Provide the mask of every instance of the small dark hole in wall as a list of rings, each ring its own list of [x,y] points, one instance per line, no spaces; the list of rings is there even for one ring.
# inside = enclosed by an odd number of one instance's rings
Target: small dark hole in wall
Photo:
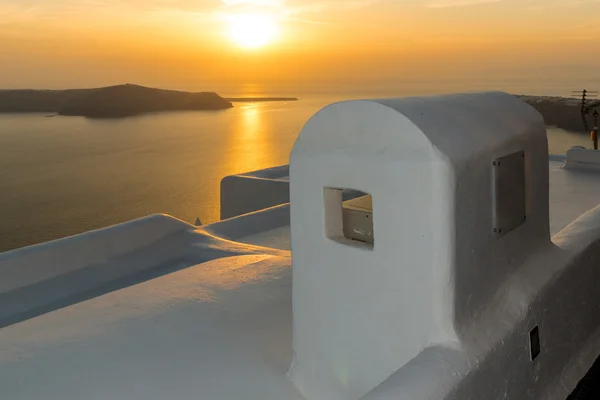
[[[531,361],[535,360],[540,353],[541,349],[540,350],[540,346],[539,327],[537,326],[531,330],[529,335],[530,343]]]

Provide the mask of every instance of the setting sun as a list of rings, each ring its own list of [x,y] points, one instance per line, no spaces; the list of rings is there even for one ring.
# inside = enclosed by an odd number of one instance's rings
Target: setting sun
[[[277,23],[271,16],[264,14],[256,14],[242,14],[234,15],[229,18],[229,33],[232,40],[241,47],[248,49],[255,49],[266,45],[274,41],[277,37],[279,29]]]

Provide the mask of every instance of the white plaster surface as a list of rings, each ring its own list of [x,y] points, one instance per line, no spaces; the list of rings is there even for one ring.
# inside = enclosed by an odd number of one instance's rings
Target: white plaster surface
[[[585,212],[593,208],[600,203],[600,175],[592,171],[565,169],[562,161],[549,161],[550,175],[550,228],[553,235],[557,233]]]
[[[230,256],[200,263],[193,262],[184,269],[0,329],[0,383],[2,399],[48,399],[52,400],[124,398],[131,399],[304,399],[284,376],[292,357],[291,270],[289,252],[270,253],[226,241],[201,241],[202,231],[198,229],[187,256],[193,258],[217,248]],[[594,261],[600,236],[600,211],[594,210],[554,238],[557,247],[540,260],[529,263],[529,269],[511,279],[500,293],[511,293],[495,303],[490,314],[483,316],[488,322],[476,321],[469,330],[473,335],[464,345],[453,348],[438,346],[428,348],[363,398],[369,400],[430,399],[564,399],[600,351],[593,326],[598,300],[594,290],[598,279]],[[541,324],[542,352],[538,364],[531,365],[527,358],[526,332],[533,322]],[[572,260],[587,247],[589,264],[580,263],[589,272],[565,274],[571,267],[555,269],[558,261]],[[527,306],[541,286],[550,281],[555,289],[535,303],[533,316],[528,315]],[[513,323],[523,327],[516,334],[512,331]],[[516,390],[506,383],[521,382]],[[488,369],[492,371],[478,376],[477,371]],[[577,287],[575,293],[564,288]],[[552,354],[562,354],[558,361]],[[460,383],[467,379],[465,389]]]
[[[289,167],[285,165],[242,174],[229,176],[222,179],[220,193],[220,215],[221,219],[226,219],[249,213],[289,202]]]
[[[291,226],[294,269],[294,363],[289,375],[307,399],[358,400],[427,347],[440,343],[449,346],[458,345],[470,320],[489,302],[501,283],[517,270],[521,262],[541,245],[549,243],[548,210],[548,153],[545,127],[542,117],[531,107],[502,92],[419,98],[343,102],[330,105],[311,118],[298,137],[290,157]],[[492,163],[495,159],[519,151],[525,151],[525,167],[527,223],[499,240],[493,232]],[[336,200],[327,188],[356,189],[372,194],[373,203],[374,249],[368,252],[362,247],[330,239],[342,217]]]
[[[291,270],[289,257],[262,255],[240,255],[207,262],[26,321],[0,330],[0,397],[4,400],[44,400],[171,399],[222,399],[287,400],[302,399],[285,375],[291,361]]]
[[[191,225],[171,217],[160,215],[154,215],[128,223],[106,228],[35,246],[27,247],[10,252],[0,253],[0,270],[2,274],[0,281],[0,294],[14,290],[89,266],[103,262],[137,250],[145,248],[168,237],[189,229]]]
[[[373,251],[330,241],[346,254],[330,253],[317,242],[324,239],[322,198],[307,190],[313,183],[296,179],[301,171],[292,164],[292,246],[294,253],[294,283],[291,269],[289,205],[283,205],[198,228],[161,214],[83,235],[0,254],[0,376],[0,400],[200,399],[399,400],[564,399],[600,352],[597,283],[600,279],[600,209],[594,209],[570,223],[600,202],[600,176],[590,171],[562,169],[562,161],[546,158],[518,121],[537,118],[519,104],[504,105],[503,95],[496,95],[500,104],[456,98],[469,113],[453,114],[455,108],[441,110],[455,116],[469,115],[480,106],[501,110],[493,130],[518,133],[516,141],[504,149],[503,139],[460,138],[435,147],[418,137],[397,139],[397,132],[373,129],[359,118],[364,113],[376,113],[377,127],[404,127],[413,134],[429,128],[442,137],[446,128],[418,125],[389,113],[406,105],[358,102],[357,109],[335,110],[324,121],[350,136],[351,141],[325,135],[326,146],[317,146],[304,161],[316,165],[334,153],[336,165],[316,177],[320,184],[364,190],[373,195],[376,241]],[[495,156],[494,146],[501,146],[500,156],[521,146],[529,149],[528,172],[541,181],[550,172],[550,199],[543,199],[544,182],[528,181],[529,196],[534,185],[543,196],[528,198],[528,211],[536,208],[540,219],[550,211],[550,220],[538,227],[547,239],[540,244],[533,239],[527,253],[505,261],[511,267],[496,273],[497,261],[473,263],[482,274],[489,274],[488,293],[468,292],[472,299],[461,319],[453,314],[452,287],[460,277],[457,268],[437,274],[453,258],[451,248],[461,242],[443,238],[460,227],[441,229],[440,225],[452,223],[448,213],[461,209],[446,196],[470,192],[456,183],[465,170],[476,170]],[[541,354],[533,363],[529,360],[528,333],[535,325],[540,328]],[[405,191],[388,204],[380,198],[412,182],[424,187],[411,194]],[[359,151],[378,155],[376,168],[395,168],[369,180],[371,159]],[[317,215],[299,213],[308,198],[322,205]],[[487,210],[487,200],[473,193],[465,205]],[[384,249],[394,256],[385,263],[368,258]],[[315,348],[296,348],[299,333],[307,336]],[[307,350],[313,366],[302,371],[300,352]],[[409,245],[428,253],[423,260],[411,255]],[[305,319],[292,323],[292,284],[295,310]],[[405,146],[411,164],[407,167],[398,152]],[[438,108],[435,103],[424,108],[423,119]],[[470,132],[487,126],[471,121]],[[510,111],[515,120],[505,121],[501,113]],[[549,241],[548,225],[553,233],[570,224]],[[344,125],[346,110],[356,119]],[[429,242],[424,248],[418,238],[422,233]],[[350,181],[347,165],[356,165]],[[463,182],[479,182],[481,173]],[[425,122],[407,106],[415,121]],[[438,159],[442,151],[458,153]],[[311,260],[308,271],[299,263]],[[308,292],[296,283],[311,284]],[[314,337],[325,329],[328,336]],[[391,188],[381,189],[378,180]],[[435,230],[422,226],[435,223]],[[518,240],[529,240],[524,232]]]
[[[415,393],[423,394],[423,398],[448,399],[541,399],[564,400],[592,364],[600,351],[597,311],[600,304],[596,283],[600,276],[596,261],[600,236],[600,207],[588,212],[553,238],[553,243],[527,260],[519,270],[502,285],[484,312],[477,316],[468,327],[460,348],[454,349],[443,346],[435,346],[424,351],[366,397],[365,400],[380,399],[403,399],[418,398]],[[528,332],[535,326],[540,326],[541,352],[533,363],[529,357]]]
[[[581,147],[577,146],[572,148],[567,151],[566,155],[566,159],[565,168],[572,169],[593,169],[597,170],[600,169],[600,151]]]
[[[290,225],[281,227],[244,237],[240,239],[241,243],[251,244],[259,246],[271,247],[283,250],[291,250]]]
[[[600,187],[598,174],[581,168],[576,171],[565,169],[566,155],[549,155],[550,217],[550,235],[556,234],[580,215],[593,208],[600,202]],[[245,243],[261,245],[289,250],[290,246],[290,239],[278,237],[273,234],[273,239],[269,239],[270,234],[261,231],[258,235],[260,242],[254,243],[252,238],[240,240]],[[282,180],[289,180],[289,177],[283,177]],[[284,229],[277,228],[280,234]],[[289,224],[289,217],[284,224]],[[266,230],[271,231],[268,224]],[[262,213],[261,220],[266,215]]]

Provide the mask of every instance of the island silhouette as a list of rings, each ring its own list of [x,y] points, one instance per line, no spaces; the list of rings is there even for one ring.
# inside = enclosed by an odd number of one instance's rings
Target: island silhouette
[[[192,110],[220,110],[232,108],[234,101],[285,101],[298,100],[294,98],[271,98],[267,97],[239,98],[226,99],[214,92],[191,92],[168,90],[152,88],[131,84],[125,84],[108,87],[89,89],[51,90],[0,90],[0,112],[46,112],[69,116],[82,116],[92,118],[119,118],[154,112]]]
[[[82,116],[90,118],[118,118],[163,111],[204,110],[221,110],[233,107],[233,102],[294,101],[299,99],[292,97],[246,97],[224,98],[214,92],[189,92],[151,88],[133,84],[125,84],[100,88],[59,90],[0,90],[0,112],[8,113],[29,112],[45,112],[68,116]],[[560,97],[517,95],[520,99],[538,110],[545,119],[546,124],[576,132],[585,132],[580,109],[580,103],[577,99]]]

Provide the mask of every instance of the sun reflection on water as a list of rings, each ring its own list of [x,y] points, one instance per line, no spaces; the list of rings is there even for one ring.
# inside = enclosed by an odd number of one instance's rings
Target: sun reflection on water
[[[273,166],[273,141],[270,136],[265,117],[266,113],[262,106],[258,104],[245,104],[240,106],[238,111],[240,114],[234,127],[233,143],[229,152],[229,167],[237,173],[242,172],[246,172],[271,166]]]

